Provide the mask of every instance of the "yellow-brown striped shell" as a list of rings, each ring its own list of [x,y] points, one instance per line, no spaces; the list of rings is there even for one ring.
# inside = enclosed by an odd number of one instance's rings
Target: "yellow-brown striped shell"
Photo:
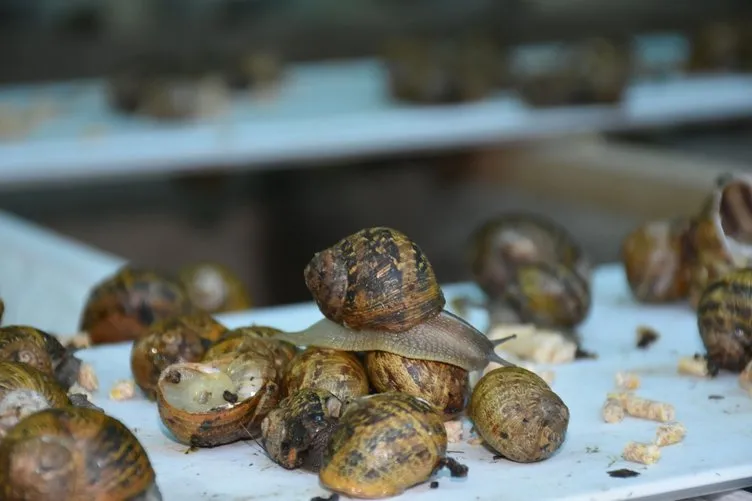
[[[210,347],[206,354],[206,360],[218,358],[230,353],[241,353],[258,345],[272,349],[278,374],[283,374],[290,362],[298,352],[297,346],[284,341],[272,339],[274,335],[283,331],[271,327],[261,326],[248,326],[227,331],[219,340]]]
[[[468,402],[470,390],[468,372],[460,367],[440,362],[415,359],[381,351],[373,351],[366,354],[366,367],[370,383],[374,390],[381,393],[392,392],[403,392],[421,398],[432,404],[445,419],[451,419],[463,411]]]
[[[65,407],[71,404],[65,391],[53,377],[21,362],[0,362],[0,437],[3,435],[24,417],[40,410],[52,407]]]
[[[66,350],[54,336],[33,327],[17,325],[0,327],[0,361],[8,361],[24,363],[52,376],[55,368],[66,354]]]
[[[328,319],[355,330],[370,329],[381,331],[398,332],[405,331],[439,313],[445,305],[445,300],[431,265],[421,249],[403,233],[390,228],[376,227],[362,230],[343,239],[333,246],[315,255],[305,268],[304,275],[306,284],[320,310]]]
[[[337,429],[332,435],[326,450],[319,476],[322,485],[328,489],[351,497],[364,498],[382,498],[398,495],[413,486],[427,481],[439,467],[446,453],[447,437],[442,418],[427,402],[403,393],[383,393],[358,399],[348,405]]]
[[[627,279],[631,292],[638,301],[649,303],[659,303],[676,301],[687,298],[688,294],[692,254],[689,243],[690,223],[687,219],[651,221],[642,225],[630,233],[622,243],[621,253]]]
[[[202,310],[212,313],[228,312],[249,309],[252,305],[250,294],[240,279],[227,267],[218,263],[210,262],[200,262],[183,267],[179,272],[179,278],[186,289],[191,300],[196,306]]]
[[[36,501],[123,500],[160,501],[161,497],[156,481],[156,476],[146,452],[134,435],[119,421],[99,411],[81,408],[46,409],[26,418],[11,430],[0,444],[0,498],[10,501]]]
[[[353,353],[328,349],[311,347],[298,354],[289,364],[283,378],[282,386],[284,395],[289,396],[304,388],[322,389],[330,392],[341,400],[365,395],[369,393],[368,377],[364,366]]]
[[[566,437],[570,415],[568,408],[557,394],[553,392],[544,380],[531,371],[516,367],[503,367],[494,370],[483,376],[475,386],[468,409],[468,414],[479,434],[490,447],[506,458],[516,462],[529,463],[548,459],[561,447]]]
[[[178,363],[164,369],[157,384],[157,403],[161,420],[179,442],[197,447],[212,447],[258,436],[263,418],[277,405],[280,397],[272,350],[260,349],[254,353],[246,352],[200,363]]]
[[[708,361],[712,366],[736,372],[741,372],[752,359],[752,267],[733,271],[707,287],[698,304],[697,315],[700,335],[707,352]]]
[[[127,266],[94,287],[89,296],[82,314],[81,330],[88,332],[93,344],[112,343],[133,340],[145,335],[151,325],[158,321],[171,317],[193,313],[194,308],[184,288],[176,280],[156,272]]]

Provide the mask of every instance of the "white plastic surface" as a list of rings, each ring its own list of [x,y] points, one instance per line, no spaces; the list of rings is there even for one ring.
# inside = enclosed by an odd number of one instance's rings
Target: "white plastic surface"
[[[401,499],[441,501],[555,501],[677,500],[752,485],[752,399],[738,387],[736,377],[726,374],[710,381],[677,375],[676,366],[679,355],[690,355],[701,350],[693,313],[686,306],[650,307],[636,305],[629,297],[620,267],[610,266],[596,272],[594,310],[581,330],[585,348],[597,352],[601,358],[557,367],[553,386],[570,408],[571,420],[567,439],[562,449],[552,459],[536,464],[524,465],[493,459],[493,452],[464,442],[449,445],[450,455],[470,466],[469,477],[458,481],[440,473],[438,489],[429,489],[428,483],[409,490]],[[102,386],[94,401],[132,428],[147,449],[156,470],[165,501],[206,500],[306,500],[325,493],[315,475],[300,471],[287,471],[269,461],[253,440],[186,454],[187,447],[174,442],[162,431],[155,405],[140,398],[118,403],[107,399],[107,391],[116,379],[129,378],[129,346],[117,345],[83,351],[82,357],[95,365]],[[643,380],[640,395],[672,403],[689,433],[683,443],[664,448],[660,463],[648,467],[623,461],[619,456],[627,441],[651,441],[658,423],[629,418],[619,424],[603,424],[599,412],[607,392],[613,389],[615,371],[637,371]],[[312,303],[225,316],[221,318],[231,327],[255,323],[271,325],[283,329],[300,329],[321,317]],[[645,352],[635,349],[635,328],[643,323],[661,332],[660,340]],[[445,288],[449,299],[464,294],[478,294],[472,286],[458,285]],[[629,467],[641,475],[627,479],[611,478],[606,471]],[[480,328],[485,328],[484,315],[476,311],[468,318]]]
[[[483,102],[452,106],[407,106],[389,98],[383,67],[374,60],[312,64],[294,66],[275,99],[235,97],[228,114],[191,123],[164,125],[152,120],[113,113],[106,102],[101,81],[76,82],[0,89],[0,178],[3,184],[160,174],[201,169],[258,168],[279,162],[324,160],[337,157],[437,148],[449,148],[573,133],[621,129],[746,116],[752,113],[752,76],[700,76],[632,84],[621,107],[586,106],[541,110],[529,109],[514,96],[502,92]]]

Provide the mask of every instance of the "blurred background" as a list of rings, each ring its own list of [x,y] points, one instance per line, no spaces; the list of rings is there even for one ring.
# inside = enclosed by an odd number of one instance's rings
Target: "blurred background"
[[[718,174],[752,166],[752,4],[747,0],[609,0],[63,0],[0,0],[0,208],[137,263],[173,271],[194,260],[213,260],[237,272],[259,306],[309,300],[301,272],[313,253],[364,227],[383,224],[401,229],[422,245],[444,284],[470,278],[465,256],[468,235],[484,220],[505,211],[532,211],[564,224],[598,263],[618,260],[622,237],[644,220],[695,213]]]

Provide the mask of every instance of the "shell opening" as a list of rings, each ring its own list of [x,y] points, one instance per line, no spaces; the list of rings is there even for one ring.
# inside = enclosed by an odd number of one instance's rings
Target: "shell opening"
[[[36,391],[27,389],[21,389],[8,392],[0,402],[0,437],[5,435],[9,430],[25,417],[45,409],[51,407],[50,403],[43,395]]]
[[[718,209],[718,217],[723,235],[738,244],[745,245],[752,245],[752,185],[749,181],[736,179],[727,183],[721,188]]]

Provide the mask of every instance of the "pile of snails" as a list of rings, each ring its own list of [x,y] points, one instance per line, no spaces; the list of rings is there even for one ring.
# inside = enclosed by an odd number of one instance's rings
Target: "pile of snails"
[[[447,456],[447,434],[444,423],[466,413],[486,443],[496,452],[518,462],[536,462],[550,457],[564,442],[569,420],[568,408],[546,383],[529,371],[511,366],[494,352],[495,344],[469,324],[444,309],[445,299],[429,261],[417,244],[395,229],[368,228],[347,237],[314,256],[304,270],[304,280],[324,318],[298,333],[255,325],[230,330],[206,314],[184,314],[152,323],[132,345],[131,366],[135,380],[148,399],[155,401],[161,421],[176,441],[194,447],[214,447],[246,439],[257,439],[271,460],[287,469],[303,468],[317,473],[323,487],[353,497],[381,498],[396,495],[415,485],[428,481],[440,468],[447,467],[453,475],[465,476],[468,469]],[[469,372],[484,370],[491,360],[503,366],[485,375],[473,392],[469,382]]]
[[[752,256],[752,177],[742,174],[730,174],[718,177],[715,187],[695,216],[671,220],[651,221],[637,228],[624,239],[622,246],[622,260],[631,292],[638,301],[645,303],[664,303],[685,301],[696,310],[700,335],[707,352],[708,363],[715,368],[738,372],[752,361],[752,325],[748,312],[752,306],[752,282],[750,269]]]

